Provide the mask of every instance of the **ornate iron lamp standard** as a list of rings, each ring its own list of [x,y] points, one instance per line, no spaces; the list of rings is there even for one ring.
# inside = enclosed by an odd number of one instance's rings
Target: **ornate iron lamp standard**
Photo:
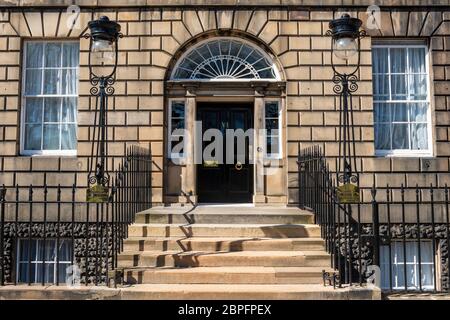
[[[360,29],[362,23],[359,19],[350,17],[348,14],[343,14],[342,17],[331,21],[329,24],[329,29],[326,34],[332,37],[332,49],[331,62],[334,73],[333,80],[334,86],[333,91],[340,95],[339,140],[339,157],[336,170],[337,174],[338,196],[340,203],[350,203],[359,202],[359,178],[356,169],[355,134],[354,133],[352,95],[358,88],[357,82],[358,78],[357,75],[360,65],[360,41],[365,35],[365,31]],[[356,55],[356,65],[349,66],[349,59]],[[341,59],[342,63],[336,64],[335,58]],[[350,72],[340,72],[339,69],[350,70]]]
[[[107,115],[108,109],[108,97],[114,94],[115,72],[116,74],[118,55],[118,39],[122,37],[120,31],[121,27],[118,23],[111,21],[106,16],[102,16],[100,19],[91,21],[87,24],[91,34],[85,34],[84,37],[90,40],[88,65],[90,82],[92,86],[90,93],[96,97],[94,124],[92,132],[92,143],[89,167],[88,180],[87,201],[92,202],[104,202],[108,200],[108,188],[110,177],[108,171],[108,163],[107,159],[108,153],[107,147],[108,139]]]

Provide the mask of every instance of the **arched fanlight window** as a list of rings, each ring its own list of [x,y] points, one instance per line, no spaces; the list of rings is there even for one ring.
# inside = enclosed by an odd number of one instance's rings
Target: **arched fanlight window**
[[[207,81],[246,80],[280,80],[279,72],[269,56],[259,48],[243,40],[234,38],[218,38],[214,39],[210,39],[197,45],[184,54],[180,59],[171,75],[171,80],[203,80]]]

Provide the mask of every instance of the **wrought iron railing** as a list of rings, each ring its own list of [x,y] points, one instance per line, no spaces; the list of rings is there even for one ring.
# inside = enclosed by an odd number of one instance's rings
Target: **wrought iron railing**
[[[135,213],[151,207],[151,171],[152,167],[150,150],[137,146],[129,146],[118,169],[113,173],[108,201],[100,203],[86,202],[86,188],[77,187],[77,174],[75,173],[72,183],[64,181],[56,185],[47,184],[49,173],[44,172],[44,184],[23,186],[15,185],[7,186],[3,185],[0,189],[0,285],[15,284],[20,282],[45,284],[52,283],[58,285],[67,279],[73,284],[77,283],[99,285],[108,283],[117,266],[117,255],[123,248],[123,240],[128,236],[128,225],[134,221]],[[69,260],[62,264],[60,260],[63,256],[61,250],[64,245],[71,249],[65,253]],[[42,245],[38,245],[35,241],[41,241]],[[49,246],[50,241],[55,246]],[[20,252],[19,245],[24,253]]]
[[[337,272],[331,273],[324,272],[324,284],[332,284],[336,286],[370,283],[374,282],[387,292],[398,291],[428,291],[439,292],[450,291],[449,251],[450,245],[449,200],[449,191],[447,185],[441,186],[436,185],[407,187],[403,185],[395,186],[361,188],[361,201],[351,206],[351,210],[340,204],[336,195],[335,176],[319,147],[311,147],[300,152],[298,157],[299,171],[299,207],[313,211],[315,215],[315,222],[320,225],[322,237],[325,239],[326,249],[331,255],[331,265]]]

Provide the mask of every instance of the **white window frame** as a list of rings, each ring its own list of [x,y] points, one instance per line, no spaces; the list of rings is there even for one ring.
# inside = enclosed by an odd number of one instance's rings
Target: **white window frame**
[[[407,266],[414,266],[414,274],[415,280],[419,275],[419,262],[422,266],[427,265],[432,265],[432,271],[437,272],[438,267],[434,263],[433,259],[434,253],[431,253],[432,261],[420,262],[418,260],[418,255],[414,256],[414,262],[407,262],[408,261],[407,257],[403,257],[405,261],[404,261],[399,263],[392,258],[392,265],[389,265],[390,260],[389,253],[389,245],[384,245],[385,249],[387,252],[387,261],[381,261],[381,266],[384,266],[384,271],[388,273],[387,276],[388,282],[386,287],[383,283],[380,283],[382,289],[390,289],[389,278],[389,270],[392,270],[392,290],[405,290],[405,283],[400,284],[396,283],[396,279],[394,275],[393,268],[395,265],[395,268],[403,268],[406,261]],[[395,250],[403,250],[403,241],[391,241],[391,249],[392,253],[396,258]],[[437,279],[433,278],[433,284],[429,285],[422,285],[422,289],[427,290],[434,290],[434,283]],[[418,246],[418,240],[407,240],[404,245],[412,245],[416,247]],[[425,242],[431,246],[430,251],[433,248],[432,243],[433,240],[425,239],[420,240],[421,245]],[[417,287],[409,286],[408,289],[410,290],[419,289],[419,284]],[[404,275],[404,280],[407,284],[407,275]],[[434,272],[430,275],[434,278]],[[439,261],[436,258],[435,261]],[[423,254],[421,258],[423,259]]]
[[[79,41],[73,40],[58,39],[54,40],[25,40],[23,46],[23,55],[21,71],[22,72],[21,109],[20,150],[20,154],[24,156],[77,156],[77,148],[70,150],[25,150],[25,120],[26,106],[25,102],[27,95],[25,94],[26,82],[26,77],[27,63],[26,59],[27,55],[27,43],[50,43],[54,42],[58,43],[65,42],[79,43]],[[80,65],[76,69],[76,76],[77,80],[76,87],[76,93],[71,95],[65,94],[49,94],[31,95],[27,97],[45,98],[50,97],[60,98],[73,97],[77,98],[76,108],[78,113],[78,109],[79,84],[78,82]],[[78,128],[78,119],[75,119],[76,128]],[[42,81],[41,86],[44,86],[44,81]],[[42,140],[43,138],[43,132],[42,134]],[[42,112],[44,115],[44,110]]]
[[[283,142],[282,135],[282,118],[283,120],[282,113],[283,115],[281,100],[279,99],[266,99],[268,100],[264,100],[264,110],[263,114],[264,132],[264,158],[268,160],[278,160],[282,159],[283,151],[282,140]],[[267,141],[266,118],[266,106],[270,103],[277,103],[278,107],[278,153],[267,153]]]
[[[430,72],[430,65],[429,67],[430,59],[429,48],[427,44],[410,44],[406,41],[401,44],[373,44],[371,49],[378,48],[425,48],[425,67],[427,87],[427,96],[426,100],[383,100],[379,101],[374,98],[373,105],[373,111],[375,108],[375,103],[407,103],[414,102],[427,104],[427,123],[428,145],[428,149],[424,150],[399,149],[383,150],[375,149],[375,156],[384,157],[433,157],[433,147],[431,105],[431,95]],[[391,71],[390,59],[391,57],[389,53],[388,58],[388,73],[386,74],[390,79]],[[389,79],[389,88],[390,94],[392,93],[390,80]],[[375,127],[375,120],[374,122],[374,129]]]
[[[180,160],[186,158],[186,136],[183,137],[183,153],[173,153],[172,150],[172,109],[173,103],[183,103],[184,107],[184,130],[188,130],[186,128],[186,100],[184,99],[173,98],[168,101],[169,105],[168,112],[168,141],[167,145],[168,149],[168,155],[170,159],[176,159]]]
[[[32,238],[31,241],[36,241],[36,254],[31,260],[32,268],[35,268],[34,279],[31,279],[31,283],[39,283],[42,281],[38,279],[38,268],[42,268],[43,260],[37,260],[36,255],[40,255],[39,254],[40,246],[44,243],[44,238]],[[53,260],[45,260],[46,268],[50,265],[54,265],[53,276],[53,283],[57,283],[56,282],[58,275],[56,270],[62,267],[57,268],[57,264],[63,265],[67,264],[71,266],[72,262],[71,260],[67,261],[63,260],[57,260],[57,256],[60,250],[56,246],[56,238],[47,238],[45,241],[53,241],[56,249],[56,253]],[[29,238],[20,238],[17,242],[17,250],[16,277],[16,281],[19,282],[20,278],[20,265],[24,263],[27,267],[27,273],[29,269],[29,261],[20,260],[21,255],[20,248],[21,248],[20,241],[29,241]],[[61,241],[71,241],[71,239],[65,238],[60,238],[59,240],[61,245]],[[72,255],[74,254],[72,244]],[[45,274],[41,276],[45,278]],[[50,282],[44,282],[47,283],[52,283]]]
[[[241,37],[220,36],[218,37],[210,38],[200,41],[192,46],[185,52],[181,55],[174,67],[170,77],[170,81],[197,82],[265,82],[274,82],[281,81],[282,78],[278,67],[274,61],[274,58],[256,44]],[[203,45],[207,43],[222,40],[227,40],[236,41],[248,45],[251,49],[256,51],[262,55],[271,65],[270,68],[274,71],[275,78],[264,78],[230,79],[225,78],[213,79],[215,78],[207,79],[188,79],[178,78],[175,76],[179,68],[186,58],[188,56]]]

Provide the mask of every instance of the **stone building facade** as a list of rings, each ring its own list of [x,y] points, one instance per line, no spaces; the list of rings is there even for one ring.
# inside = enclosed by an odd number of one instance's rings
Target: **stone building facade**
[[[184,102],[186,128],[193,130],[197,106],[203,103],[226,103],[241,102],[250,106],[254,129],[264,127],[264,107],[267,102],[277,101],[280,107],[281,151],[276,161],[255,151],[256,163],[253,168],[252,202],[259,205],[285,205],[298,203],[297,155],[300,149],[313,145],[321,145],[333,168],[334,160],[338,155],[339,101],[333,89],[331,61],[331,39],[325,35],[330,21],[345,12],[361,19],[368,35],[361,42],[361,65],[358,75],[358,88],[353,98],[357,156],[362,187],[393,185],[409,186],[450,183],[449,165],[450,85],[450,13],[447,1],[422,1],[412,4],[396,0],[380,1],[379,25],[367,27],[369,1],[359,1],[355,4],[344,1],[327,1],[323,4],[305,1],[266,1],[255,6],[251,2],[217,1],[170,1],[166,4],[149,0],[119,1],[36,1],[2,0],[0,7],[0,182],[9,185],[43,185],[43,171],[48,172],[47,184],[68,183],[76,173],[79,186],[85,185],[95,105],[90,93],[88,62],[89,41],[81,36],[86,32],[88,21],[105,15],[121,24],[123,36],[119,41],[119,54],[114,96],[110,100],[108,118],[110,167],[116,167],[128,144],[138,144],[151,147],[153,160],[152,181],[152,203],[159,204],[198,202],[197,168],[187,161],[175,165],[169,155],[169,104],[175,100]],[[44,41],[72,41],[79,43],[78,96],[76,107],[76,152],[69,154],[24,154],[24,91],[27,86],[24,69],[25,45],[35,40]],[[380,155],[375,148],[372,47],[377,44],[408,44],[422,43],[426,50],[427,112],[429,116],[426,121],[429,144],[425,153],[407,152],[398,154]],[[183,81],[173,77],[181,61],[191,49],[214,39],[235,39],[261,51],[278,72],[277,78],[270,81],[255,79],[240,82],[226,81]],[[254,150],[265,150],[264,141],[257,141]],[[79,5],[80,12],[67,11],[68,5]],[[187,143],[188,154],[193,154],[196,143]],[[274,172],[269,175],[261,174],[269,165]]]

